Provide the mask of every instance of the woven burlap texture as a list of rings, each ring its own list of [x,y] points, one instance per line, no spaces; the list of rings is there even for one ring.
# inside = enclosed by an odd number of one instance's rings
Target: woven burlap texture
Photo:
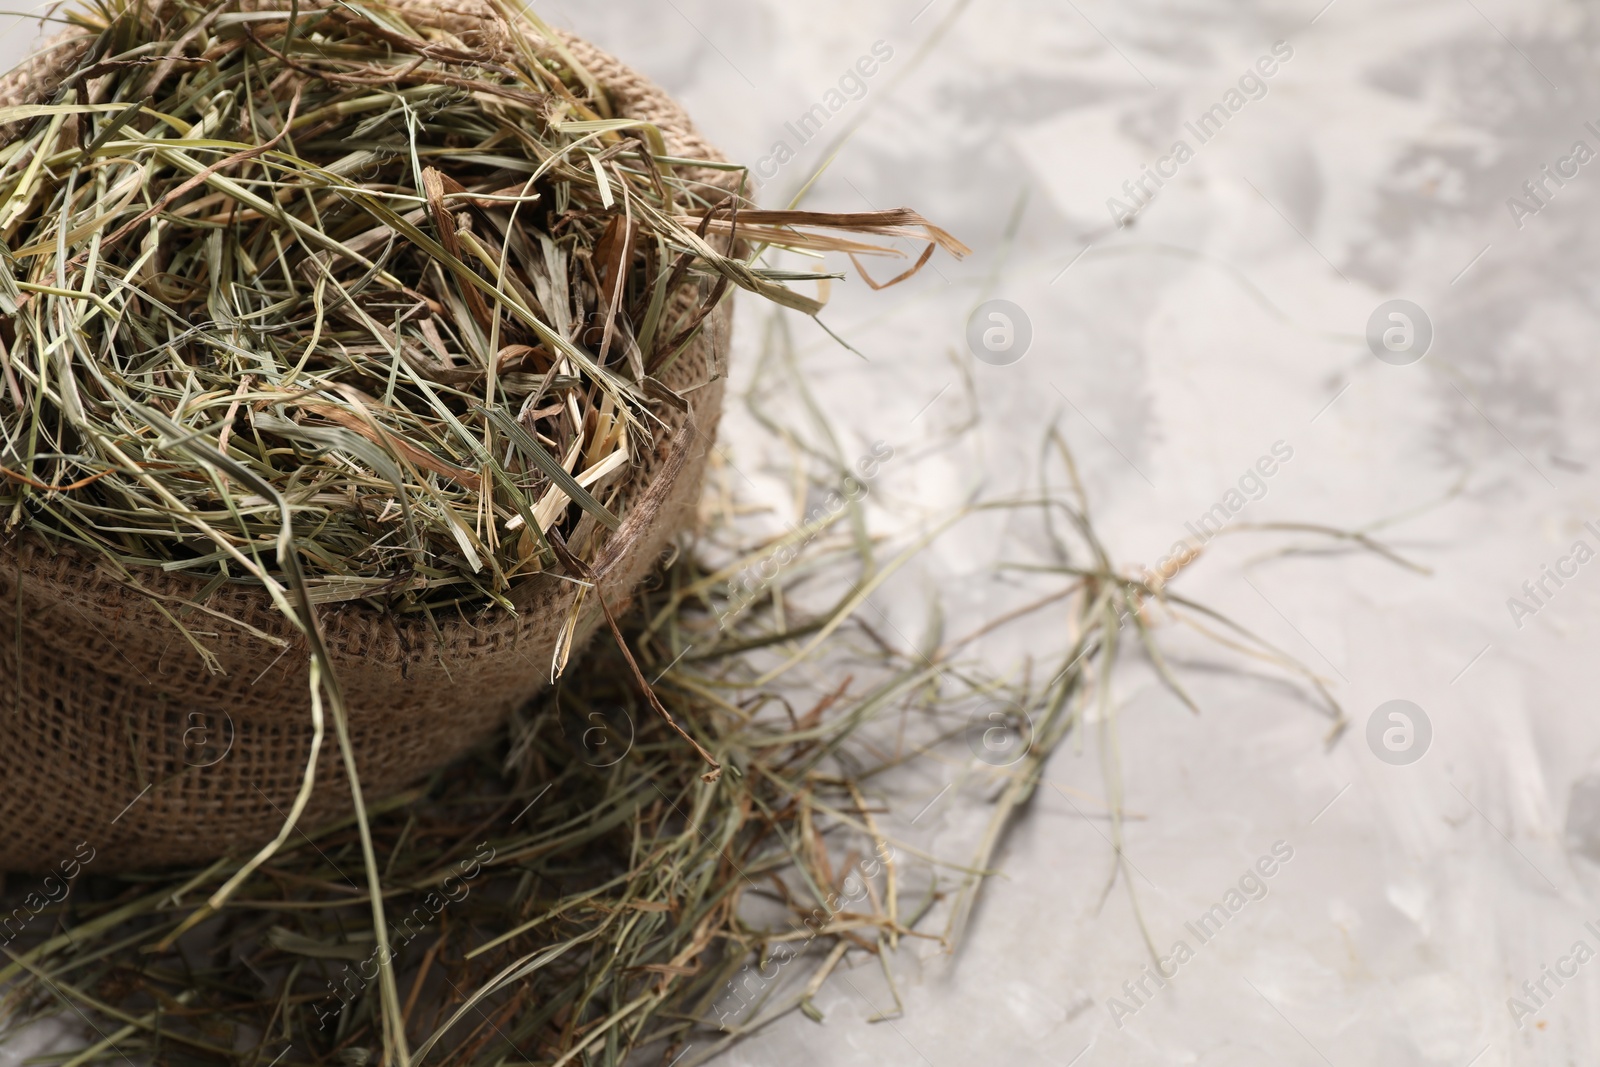
[[[0,870],[39,870],[57,865],[81,841],[93,846],[97,871],[212,862],[226,855],[245,856],[277,834],[300,786],[312,739],[306,643],[258,587],[226,586],[204,601],[205,606],[288,643],[286,648],[193,612],[185,618],[224,667],[214,674],[152,602],[87,553],[24,534],[0,542]],[[538,574],[511,591],[516,613],[499,609],[435,616],[437,630],[421,616],[398,616],[361,603],[325,609],[320,620],[348,704],[350,733],[367,802],[399,792],[486,739],[550,679],[553,648],[578,588],[570,581]],[[730,330],[731,302],[725,302],[663,377],[663,384],[690,397],[687,413],[662,406],[655,453],[641,457],[624,489],[622,527],[603,540],[594,559],[607,603],[619,607],[693,517],[722,403],[723,383],[716,375]],[[619,61],[581,40],[562,34],[563,44],[606,88],[617,114],[657,124],[676,157],[720,160],[672,98]],[[43,101],[83,54],[89,38],[68,33],[0,80],[0,105]],[[303,827],[326,825],[351,813],[351,797],[330,724]],[[437,27],[470,41],[476,34],[500,32],[483,8],[460,2],[445,10],[407,4],[413,24]],[[141,571],[139,584],[159,596],[193,598],[198,583],[180,575]],[[580,647],[604,618],[591,593],[576,629]],[[728,172],[699,170],[694,179],[724,185]],[[681,309],[695,296],[687,290],[676,297]]]

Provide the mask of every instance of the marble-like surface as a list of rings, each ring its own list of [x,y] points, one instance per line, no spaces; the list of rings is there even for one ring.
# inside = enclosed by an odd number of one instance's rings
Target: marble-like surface
[[[731,1064],[1431,1064],[1484,1067],[1591,1062],[1600,1048],[1600,965],[1572,959],[1576,941],[1600,951],[1600,880],[1600,721],[1593,714],[1600,562],[1587,563],[1522,619],[1507,604],[1580,539],[1600,550],[1600,401],[1590,350],[1596,342],[1600,163],[1573,160],[1575,141],[1600,153],[1599,27],[1592,6],[1551,0],[1306,0],[898,0],[886,1],[562,0],[536,6],[647,72],[680,98],[729,156],[756,163],[863,55],[893,53],[763,191],[770,206],[794,193],[850,124],[860,123],[806,203],[840,211],[913,204],[975,248],[884,294],[841,283],[826,318],[869,358],[863,362],[800,322],[800,359],[836,404],[848,447],[883,438],[914,452],[977,411],[981,423],[960,445],[886,471],[876,517],[890,531],[960,502],[979,483],[999,491],[1029,484],[1043,431],[1056,419],[1078,454],[1106,539],[1128,564],[1154,561],[1279,441],[1293,452],[1234,522],[1304,521],[1353,528],[1415,511],[1385,535],[1433,573],[1425,577],[1361,555],[1253,559],[1272,539],[1223,538],[1179,582],[1319,670],[1353,722],[1338,745],[1303,691],[1194,643],[1183,646],[1198,718],[1137,670],[1116,691],[1133,877],[1102,896],[1113,858],[1094,801],[1106,793],[1096,746],[1063,750],[1003,858],[956,965],[923,947],[896,960],[906,1012],[890,1023],[867,1023],[885,990],[875,965],[857,964],[821,991],[824,1026],[793,1015],[723,1057]],[[975,621],[1019,592],[971,575],[1008,551],[1004,523],[967,526],[939,544],[917,576],[948,588],[951,617]],[[974,361],[963,338],[969,313],[990,296],[1014,301],[1032,322],[1032,349],[1011,367]],[[1399,296],[1423,308],[1436,334],[1426,359],[1404,367],[1378,361],[1363,338],[1373,310]],[[1381,762],[1365,740],[1369,714],[1392,698],[1414,701],[1432,723],[1429,751],[1409,766]],[[1184,939],[1194,956],[1131,1016],[1116,1009],[1149,960],[1132,910],[1135,898],[1158,949]],[[1183,138],[1192,150],[1131,227],[1111,231],[1106,203]],[[777,502],[788,490],[764,471],[765,436],[736,411],[725,436],[729,459]],[[965,840],[983,805],[977,788],[958,790],[932,811],[930,844]],[[1225,125],[1203,142],[1184,125],[1221,102],[1279,41],[1272,76],[1247,80]],[[877,607],[913,634],[926,594],[909,580],[887,589]],[[1204,943],[1186,928],[1242,882],[1253,899]],[[1546,967],[1578,967],[1520,1020],[1507,1006]],[[1027,629],[999,634],[984,650],[997,663],[1060,639]],[[942,784],[936,774],[895,801],[891,824],[902,828]],[[763,309],[746,303],[734,378],[750,364]],[[1521,189],[1547,166],[1577,172],[1535,203]],[[18,22],[3,30],[6,62],[24,53],[33,32]],[[1258,881],[1248,874],[1277,844],[1293,856]],[[1016,241],[1003,237],[1021,202]]]

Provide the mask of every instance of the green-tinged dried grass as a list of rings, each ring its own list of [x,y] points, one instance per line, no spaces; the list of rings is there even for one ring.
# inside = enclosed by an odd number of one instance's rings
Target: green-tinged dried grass
[[[960,252],[960,245],[907,210],[849,215],[754,211],[670,156],[653,126],[617,118],[597,82],[558,46],[535,51],[508,14],[499,32],[464,44],[387,5],[289,5],[248,14],[217,5],[110,1],[68,16],[98,34],[78,68],[49,103],[0,109],[15,135],[0,151],[0,525],[86,546],[126,567],[165,567],[212,580],[293,584],[290,543],[311,603],[367,598],[395,610],[497,602],[520,576],[557,564],[545,534],[555,528],[581,557],[599,528],[616,528],[625,478],[658,433],[665,388],[656,379],[695,341],[710,310],[736,285],[811,314],[822,304],[784,284],[833,275],[775,270],[718,252],[718,240],[855,255],[886,252],[882,240],[912,235]]]

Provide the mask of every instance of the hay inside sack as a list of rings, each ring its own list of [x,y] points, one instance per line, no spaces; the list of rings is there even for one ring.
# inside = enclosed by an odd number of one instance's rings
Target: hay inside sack
[[[724,253],[741,235],[737,172],[672,158],[649,123],[613,118],[603,89],[542,26],[542,49],[505,19],[485,20],[465,39],[408,24],[406,8],[296,5],[258,9],[163,3],[105,5],[69,16],[96,33],[91,49],[46,103],[0,109],[13,135],[0,151],[0,225],[8,269],[0,273],[4,381],[0,383],[0,504],[3,522],[93,550],[127,570],[144,566],[276,587],[299,583],[312,604],[365,598],[397,612],[500,602],[517,578],[557,565],[552,533],[580,560],[618,519],[631,472],[650,455],[664,405],[684,402],[659,382],[733,284],[813,314],[822,305],[785,285],[809,276],[770,271]],[[799,233],[803,212],[775,223],[746,211],[743,234],[781,247],[883,252],[854,238]],[[883,235],[923,234],[959,248],[908,211],[821,220]]]

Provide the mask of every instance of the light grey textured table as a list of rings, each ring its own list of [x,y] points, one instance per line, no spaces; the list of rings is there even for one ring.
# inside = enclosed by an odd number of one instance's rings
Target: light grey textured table
[[[842,284],[828,319],[871,359],[867,363],[805,332],[803,359],[859,441],[933,439],[964,416],[969,371],[982,422],[968,446],[888,471],[878,520],[889,530],[961,501],[977,481],[1023,485],[1045,427],[1057,417],[1080,458],[1108,540],[1128,563],[1155,561],[1276,445],[1292,452],[1231,522],[1306,521],[1354,527],[1433,504],[1386,535],[1434,572],[1427,578],[1361,555],[1251,560],[1272,541],[1224,537],[1181,582],[1326,675],[1353,726],[1332,750],[1321,744],[1326,724],[1301,691],[1196,645],[1188,679],[1205,713],[1197,718],[1137,670],[1118,688],[1134,891],[1157,947],[1187,946],[1167,985],[1152,982],[1126,883],[1101,898],[1112,857],[1092,799],[1105,795],[1095,750],[1059,754],[956,963],[922,950],[897,961],[906,1013],[891,1023],[866,1023],[884,989],[874,967],[858,966],[823,989],[824,1026],[795,1015],[726,1056],[727,1064],[1438,1064],[1459,1067],[1593,1062],[1600,1045],[1600,970],[1575,943],[1600,951],[1595,862],[1600,854],[1600,719],[1593,715],[1600,561],[1577,563],[1575,541],[1599,550],[1600,383],[1593,370],[1600,187],[1600,99],[1594,10],[1552,0],[1253,2],[976,0],[781,3],[775,0],[568,1],[537,6],[661,81],[729,155],[767,168],[769,205],[793,192],[839,133],[862,122],[807,204],[841,210],[914,204],[977,250],[886,294]],[[962,335],[981,294],[1014,301],[1032,324],[1028,356],[1009,367],[973,362]],[[1380,363],[1362,338],[1374,309],[1394,297],[1420,305],[1435,332],[1427,358],[1408,366]],[[1367,716],[1393,698],[1424,708],[1433,736],[1420,762],[1391,766],[1368,748]],[[957,533],[930,556],[921,577],[948,580],[1008,550],[999,526]],[[974,789],[941,800],[932,844],[967,833],[982,805]],[[736,412],[725,435],[731,458],[762,481],[764,438]],[[911,630],[923,597],[907,583],[879,604]],[[959,609],[976,618],[1001,596],[971,581]],[[985,649],[997,663],[1016,656],[1030,635],[1007,633]],[[939,786],[932,779],[895,806],[902,824]],[[1007,217],[1027,195],[1015,246],[1001,248]],[[32,31],[7,32],[5,60],[22,55]],[[747,304],[736,381],[760,309]],[[1527,595],[1548,563],[1570,576]],[[1136,214],[1134,226],[1109,233],[1110,210]],[[1230,918],[1195,926],[1218,903]]]

